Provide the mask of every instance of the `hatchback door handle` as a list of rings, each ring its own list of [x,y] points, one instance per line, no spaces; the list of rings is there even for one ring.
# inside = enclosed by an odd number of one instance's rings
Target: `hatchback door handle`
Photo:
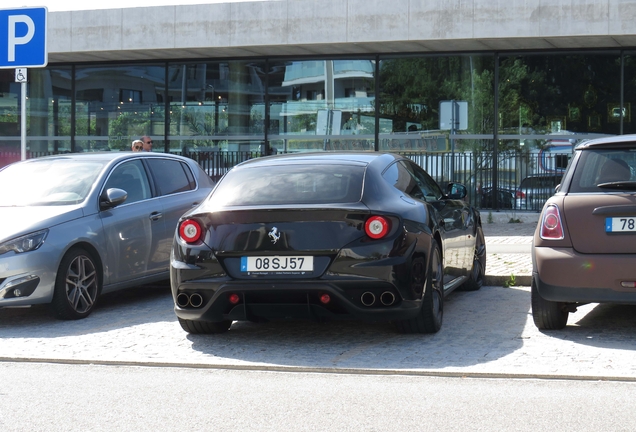
[[[159,220],[163,216],[161,212],[154,212],[150,214],[149,219],[153,221],[155,221]]]

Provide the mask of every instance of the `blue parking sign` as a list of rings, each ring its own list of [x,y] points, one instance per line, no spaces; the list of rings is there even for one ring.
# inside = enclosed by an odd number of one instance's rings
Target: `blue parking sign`
[[[0,68],[39,67],[45,67],[48,61],[47,44],[47,11],[46,7],[34,8],[4,9],[0,11]]]

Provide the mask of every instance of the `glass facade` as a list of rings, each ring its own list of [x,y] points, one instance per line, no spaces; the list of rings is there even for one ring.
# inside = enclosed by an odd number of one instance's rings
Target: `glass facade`
[[[163,62],[74,65],[53,65],[29,70],[27,106],[27,157],[50,153],[89,151],[129,151],[132,140],[148,134],[154,141],[153,151],[204,155],[195,157],[214,176],[222,175],[224,169],[247,158],[271,153],[336,150],[347,151],[393,151],[408,155],[439,181],[456,180],[467,185],[472,201],[498,207],[497,200],[521,183],[522,178],[536,174],[561,174],[569,160],[573,144],[588,138],[636,132],[636,119],[630,109],[636,102],[636,51],[606,51],[450,54],[285,59],[270,58],[212,61]],[[13,160],[20,151],[20,84],[14,82],[14,70],[0,70],[0,167]],[[481,196],[490,189],[493,197]]]
[[[269,113],[268,132],[272,152],[282,151],[289,152],[331,150],[374,150],[375,130],[375,59],[356,59],[348,60],[334,59],[332,60],[315,60],[270,62],[268,69],[268,109]]]
[[[164,147],[165,125],[165,80],[166,70],[164,65],[141,64],[122,66],[96,66],[76,67],[74,76],[75,120],[74,151],[126,150],[130,150],[132,140],[144,135],[152,136],[154,143],[154,149],[162,151]]]
[[[168,68],[169,133],[169,151],[185,152],[202,151],[240,151],[244,152],[261,151],[264,145],[264,133],[266,86],[266,61],[225,61],[225,62],[170,64]]]

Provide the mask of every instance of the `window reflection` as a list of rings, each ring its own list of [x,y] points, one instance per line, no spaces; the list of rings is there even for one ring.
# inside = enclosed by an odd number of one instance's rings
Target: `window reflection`
[[[77,67],[75,87],[76,107],[76,146],[86,151],[109,150],[129,151],[132,139],[137,139],[144,135],[152,136],[154,142],[153,151],[162,151],[164,131],[165,69],[164,65],[127,65],[125,66],[103,66]]]
[[[494,55],[475,55],[471,56],[447,56],[395,58],[381,60],[380,67],[380,150],[391,151],[446,152],[455,150],[480,149],[490,146],[494,127]],[[471,135],[464,140],[461,135]],[[455,115],[451,116],[453,104]],[[450,127],[452,119],[456,126]]]
[[[170,148],[179,151],[191,152],[215,150],[252,152],[261,150],[263,143],[265,108],[265,63],[258,61],[232,61],[228,62],[197,63],[174,65],[169,66],[170,131],[171,139]]]
[[[271,62],[269,69],[269,99],[270,121],[267,129],[271,139],[278,143],[277,150],[287,152],[317,150],[374,150],[375,128],[374,108],[375,104],[375,60],[316,60],[281,62]]]
[[[66,67],[36,68],[28,70],[27,113],[28,117],[27,128],[27,153],[28,157],[38,156],[50,152],[59,152],[70,151],[71,121],[71,67]],[[21,84],[14,82],[14,69],[0,71],[0,152],[10,152],[19,154],[21,150],[20,128],[21,100]],[[0,167],[13,160],[2,157],[0,161]]]
[[[579,141],[600,134],[620,134],[621,114],[624,122],[628,124],[627,110],[622,111],[620,101],[620,54],[610,54],[588,54],[505,56],[500,58],[499,83],[499,132],[502,136],[501,150],[510,150],[535,152],[556,147],[570,148]]]

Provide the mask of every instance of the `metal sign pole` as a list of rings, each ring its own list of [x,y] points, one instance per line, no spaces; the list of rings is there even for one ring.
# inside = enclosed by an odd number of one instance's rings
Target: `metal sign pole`
[[[15,82],[21,83],[21,128],[20,126],[21,134],[21,160],[26,160],[26,150],[27,116],[26,104],[27,82],[27,68],[15,68]]]
[[[27,83],[22,81],[21,86],[21,160],[26,160],[26,143],[27,121],[26,114],[27,112],[26,107],[26,103]]]

